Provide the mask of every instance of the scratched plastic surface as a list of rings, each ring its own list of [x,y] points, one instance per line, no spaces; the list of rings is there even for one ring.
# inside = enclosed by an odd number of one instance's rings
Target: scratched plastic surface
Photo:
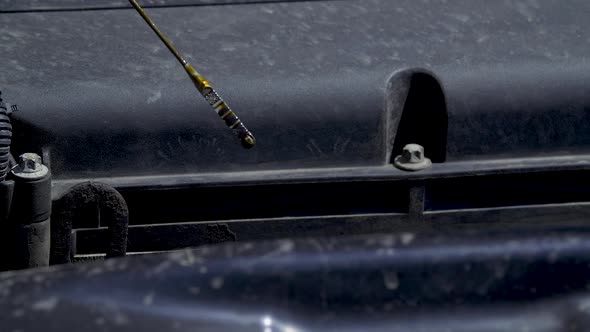
[[[477,235],[448,237],[441,235],[431,237],[409,233],[385,236],[234,244],[148,256],[22,272],[0,273],[0,320],[3,331],[37,331],[50,332],[73,331],[148,331],[243,331],[262,332],[365,331],[570,331],[584,331],[590,328],[588,283],[590,258],[590,237],[586,232],[562,233],[545,233],[515,236]]]

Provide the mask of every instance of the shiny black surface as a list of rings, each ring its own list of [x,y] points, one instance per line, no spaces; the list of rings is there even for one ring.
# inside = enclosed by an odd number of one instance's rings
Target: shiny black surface
[[[355,238],[289,240],[265,243],[240,243],[150,256],[115,259],[97,263],[55,267],[49,269],[0,274],[0,321],[6,331],[256,331],[294,332],[301,331],[585,331],[589,326],[587,286],[590,275],[590,239],[585,232],[545,232],[518,236],[502,234],[417,235],[413,233]]]

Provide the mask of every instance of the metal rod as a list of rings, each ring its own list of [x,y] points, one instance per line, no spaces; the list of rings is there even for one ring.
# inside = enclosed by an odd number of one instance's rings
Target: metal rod
[[[151,19],[140,5],[134,0],[129,0],[132,5],[151,28],[157,35],[160,39],[167,47],[173,54],[177,59],[184,67],[187,63],[180,54],[175,48],[170,41],[159,29]]]
[[[183,67],[193,82],[196,88],[225,123],[239,138],[244,148],[251,148],[255,145],[256,141],[253,135],[219,95],[215,91],[206,79],[195,70],[180,54],[170,41],[159,29],[136,0],[128,0],[131,4],[176,58]]]

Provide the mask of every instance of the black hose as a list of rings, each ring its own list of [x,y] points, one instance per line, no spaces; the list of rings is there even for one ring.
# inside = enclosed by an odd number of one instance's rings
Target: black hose
[[[12,135],[12,128],[6,105],[3,103],[0,97],[0,182],[4,181],[7,175],[10,170],[10,150]]]
[[[99,219],[99,227],[108,226],[108,240],[106,258],[125,256],[127,247],[128,219],[128,208],[124,199],[116,189],[106,184],[91,182],[84,182],[73,187],[54,203],[51,224],[51,250],[50,265],[62,264],[71,262],[72,250],[72,229],[83,227],[88,227],[88,221]]]

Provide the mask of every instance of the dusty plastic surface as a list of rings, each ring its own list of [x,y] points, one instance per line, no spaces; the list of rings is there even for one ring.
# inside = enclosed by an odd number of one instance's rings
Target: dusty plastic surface
[[[127,0],[96,1],[92,0],[30,0],[24,1],[0,0],[0,13],[28,12],[33,11],[52,11],[75,10],[88,10],[107,9],[130,8],[131,6]],[[168,0],[164,1],[158,0],[141,0],[142,6],[147,8],[154,7],[189,6],[204,6],[215,5],[238,4],[252,4],[280,2],[296,2],[302,0]],[[307,1],[326,1],[324,0],[304,0]]]
[[[321,1],[269,4],[150,8],[150,13],[190,62],[206,75],[259,139],[257,149],[244,152],[203,101],[199,99],[180,68],[132,9],[16,13],[0,15],[0,23],[4,28],[0,66],[0,81],[21,110],[15,116],[16,150],[47,148],[56,179],[143,175],[206,174],[214,172],[286,170],[389,165],[400,118],[413,85],[406,69],[425,68],[430,78],[414,84],[414,100],[437,100],[419,116],[432,124],[416,139],[439,142],[442,146],[426,147],[426,153],[435,163],[505,158],[551,157],[587,153],[590,142],[590,68],[588,61],[586,14],[590,9],[588,1],[491,2],[487,1]]]
[[[587,201],[590,86],[587,17],[590,5],[587,1],[412,1],[320,1],[150,9],[150,14],[196,67],[207,76],[259,139],[257,149],[244,152],[193,89],[178,65],[131,9],[1,13],[0,76],[4,91],[20,108],[14,116],[16,153],[44,150],[56,179],[56,188],[66,189],[82,179],[104,178],[127,191],[131,217],[154,226],[131,228],[130,237],[136,250],[150,249],[143,236],[178,246],[210,243],[197,232],[223,226],[187,222],[226,219],[228,240],[260,240],[297,232],[314,236],[365,232],[390,232],[408,227],[405,234],[348,240],[305,240],[258,244],[242,243],[170,254],[1,275],[0,280],[0,322],[9,330],[63,331],[83,327],[85,331],[233,330],[275,332],[340,330],[437,331],[548,331],[587,330],[589,242],[587,236],[588,204],[571,204]],[[434,166],[414,175],[395,169],[390,163],[407,142],[422,144]],[[449,238],[440,233],[477,228],[504,230],[513,222],[527,229],[496,238],[458,234]],[[409,226],[419,221],[439,236],[424,239]],[[347,194],[345,204],[324,204],[323,193]],[[230,194],[243,193],[237,205],[225,204]],[[552,234],[546,229],[566,227],[573,233]],[[388,195],[375,195],[375,187],[388,189]],[[165,225],[161,220],[188,224]],[[205,199],[195,205],[194,194]]]

